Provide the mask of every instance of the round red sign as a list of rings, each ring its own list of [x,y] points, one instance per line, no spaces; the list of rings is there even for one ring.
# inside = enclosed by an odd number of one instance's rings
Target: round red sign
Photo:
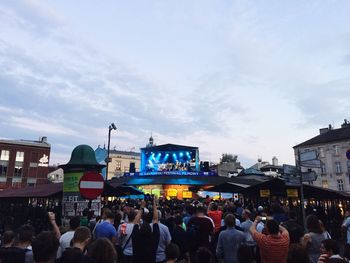
[[[87,199],[92,200],[92,199],[96,199],[98,196],[102,194],[104,187],[104,179],[102,175],[100,173],[96,172],[89,171],[84,173],[80,180],[79,185],[80,194]]]

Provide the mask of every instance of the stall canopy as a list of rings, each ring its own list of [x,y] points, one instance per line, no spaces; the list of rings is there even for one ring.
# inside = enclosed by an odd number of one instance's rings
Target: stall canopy
[[[103,196],[112,196],[119,197],[133,195],[143,195],[144,193],[138,189],[134,187],[125,184],[119,185],[114,185],[110,182],[108,182],[105,186]]]
[[[249,184],[242,184],[231,182],[225,182],[227,183],[220,184],[210,188],[206,189],[206,191],[224,193],[239,193],[244,192],[242,191],[250,186]]]
[[[6,189],[0,192],[0,198],[44,198],[56,196],[62,196],[63,188],[63,183],[53,183],[51,184],[46,184],[34,186],[29,186],[22,188],[15,189],[11,188]],[[143,195],[143,192],[131,186],[123,184],[121,185],[112,185],[108,182],[105,186],[104,192],[103,196],[113,196],[118,197],[132,195]]]
[[[63,184],[64,183],[51,183],[53,184],[48,184],[33,186],[28,186],[23,188],[13,189],[8,188],[0,192],[0,198],[27,198],[31,197],[35,198],[43,198],[53,196],[60,194],[62,194]]]

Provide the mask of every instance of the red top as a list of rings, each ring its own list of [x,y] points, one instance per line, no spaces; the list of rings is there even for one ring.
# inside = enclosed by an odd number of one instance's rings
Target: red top
[[[254,232],[253,238],[257,243],[260,249],[261,259],[261,263],[285,263],[287,259],[288,252],[289,246],[289,236],[288,232],[283,232],[277,236],[266,235],[258,232]]]
[[[207,213],[209,217],[213,220],[215,227],[215,233],[219,232],[221,225],[222,215],[222,211],[218,210],[214,211],[208,211],[208,213]]]

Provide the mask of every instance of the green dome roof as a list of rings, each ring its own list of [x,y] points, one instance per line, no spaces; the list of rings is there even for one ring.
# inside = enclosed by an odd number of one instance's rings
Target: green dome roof
[[[78,167],[85,168],[102,168],[106,165],[102,165],[97,162],[94,150],[88,145],[80,145],[76,147],[73,149],[70,160],[67,164],[59,166],[65,168],[80,168]]]

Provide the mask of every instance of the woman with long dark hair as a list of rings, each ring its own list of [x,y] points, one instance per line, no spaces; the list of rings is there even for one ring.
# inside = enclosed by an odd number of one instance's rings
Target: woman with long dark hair
[[[302,239],[302,245],[307,249],[310,259],[311,263],[317,263],[320,255],[320,251],[321,243],[325,238],[321,226],[317,217],[317,216],[313,215],[309,215],[306,219],[306,224],[308,232],[309,233],[306,233]]]

